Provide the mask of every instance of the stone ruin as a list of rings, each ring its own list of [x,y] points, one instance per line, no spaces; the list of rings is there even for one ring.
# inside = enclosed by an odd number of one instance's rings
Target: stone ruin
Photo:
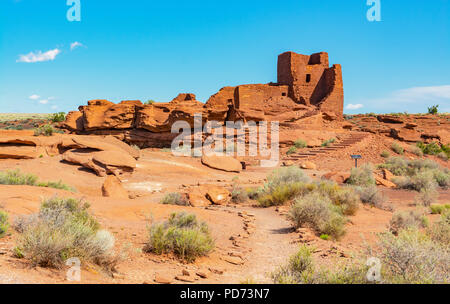
[[[205,104],[197,100],[194,94],[186,93],[180,94],[170,102],[164,103],[145,104],[137,100],[127,100],[116,104],[106,100],[90,100],[87,106],[80,106],[78,111],[69,112],[63,127],[78,134],[113,135],[130,143],[135,143],[142,147],[165,147],[178,135],[170,133],[172,124],[176,121],[182,120],[188,122],[193,128],[194,120],[194,114],[201,113],[204,121],[217,121],[221,122],[230,121],[279,121],[281,125],[285,123],[294,123],[305,118],[322,113],[329,120],[343,120],[343,87],[341,66],[337,64],[330,67],[327,53],[323,52],[310,55],[303,55],[292,52],[287,52],[278,56],[278,78],[277,83],[262,84],[249,84],[223,88],[217,93],[211,96]]]

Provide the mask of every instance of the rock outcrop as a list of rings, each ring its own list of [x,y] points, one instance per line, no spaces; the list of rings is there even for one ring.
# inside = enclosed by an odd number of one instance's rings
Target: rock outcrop
[[[343,120],[343,90],[341,70],[340,64],[329,67],[328,53],[319,53],[309,56],[289,52],[281,54],[278,58],[278,82],[266,84],[249,84],[223,88],[217,93],[211,96],[205,104],[197,100],[194,94],[186,93],[180,94],[170,102],[164,103],[143,104],[139,101],[123,101],[117,104],[101,99],[88,101],[88,105],[79,107],[79,111],[70,112],[62,126],[67,129],[78,134],[93,134],[112,135],[130,143],[135,143],[145,147],[151,147],[166,146],[174,136],[169,136],[173,124],[177,121],[184,121],[194,128],[194,114],[202,114],[202,123],[209,121],[217,121],[222,124],[226,121],[278,121],[282,124],[289,124],[315,115],[320,120]]]

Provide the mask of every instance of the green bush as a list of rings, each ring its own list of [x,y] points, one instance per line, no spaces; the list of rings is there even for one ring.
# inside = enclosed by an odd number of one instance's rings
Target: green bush
[[[306,148],[307,146],[307,142],[301,139],[299,139],[294,142],[294,146],[299,149],[302,148]]]
[[[389,158],[390,157],[390,153],[386,150],[384,150],[380,155],[384,158]]]
[[[430,107],[428,107],[428,114],[436,115],[438,112],[439,105],[434,105]]]
[[[167,204],[174,205],[185,206],[189,205],[189,204],[185,197],[179,193],[175,193],[177,192],[173,193],[169,193],[164,196],[161,201],[161,204]]]
[[[419,149],[421,149],[422,153],[428,155],[437,155],[442,152],[446,153],[446,149],[447,147],[445,145],[441,147],[438,143],[433,142],[429,144],[425,144],[421,142],[419,142],[416,144]]]
[[[66,114],[63,112],[57,112],[59,113],[55,113],[50,116],[50,121],[54,122],[52,123],[56,123],[60,122],[65,121],[66,117]]]
[[[55,130],[52,125],[48,124],[41,126],[34,130],[34,136],[52,136],[55,131]]]
[[[431,204],[430,207],[431,213],[434,214],[443,214],[448,211],[450,210],[450,204]]]
[[[411,210],[409,211],[398,211],[394,213],[391,219],[389,224],[389,228],[391,232],[397,235],[401,230],[407,229],[411,229],[411,228],[415,229],[427,227],[427,219],[422,211],[418,210]]]
[[[286,153],[288,155],[295,154],[297,152],[297,148],[295,146],[291,146],[293,147],[290,147]]]
[[[399,143],[393,142],[391,146],[392,151],[393,151],[398,154],[402,155],[404,154],[404,150],[403,147],[398,144]]]
[[[155,103],[155,101],[151,99],[147,100],[144,104],[147,105],[151,105]]]
[[[373,166],[370,164],[365,164],[358,168],[352,168],[350,178],[345,182],[348,184],[356,186],[366,186],[375,185],[375,179],[373,175]]]
[[[325,197],[316,192],[313,192],[297,199],[290,209],[289,216],[290,219],[296,228],[307,226],[315,230],[318,235],[327,234],[337,240],[345,234],[345,230],[344,228],[346,221],[345,217],[341,214],[340,209],[335,205],[331,201],[328,197]]]
[[[0,238],[4,237],[5,236],[7,232],[9,227],[8,218],[8,214],[5,212],[0,210]]]
[[[104,266],[111,266],[113,262],[112,250],[114,246],[114,237],[108,232],[104,230],[99,230],[100,225],[88,212],[89,205],[73,198],[65,199],[55,197],[43,202],[40,209],[39,214],[27,218],[25,222],[15,225],[21,228],[20,235],[17,242],[17,251],[26,258],[31,260],[33,264],[45,267],[54,267],[59,268],[63,265],[65,260],[75,257],[87,262],[92,262]]]
[[[331,138],[331,139],[326,140],[322,143],[322,147],[326,147],[335,142],[336,140],[335,138]]]
[[[182,212],[180,213],[172,213],[167,221],[161,223],[157,223],[151,226],[149,230],[149,238],[144,249],[147,252],[151,252],[156,254],[173,253],[181,259],[191,263],[198,257],[206,255],[214,248],[214,242],[210,234],[209,228],[205,222],[199,222],[194,214],[189,214]]]
[[[257,187],[259,188],[253,188],[247,189],[247,194],[248,198],[254,200],[258,200],[263,194],[264,196],[264,189],[261,187]]]
[[[31,174],[26,174],[19,171],[21,170],[10,170],[8,171],[0,171],[0,184],[5,185],[24,185],[42,187],[52,188],[65,190],[70,191],[76,191],[71,187],[61,182],[62,181],[56,182],[42,182],[38,181],[38,177]]]

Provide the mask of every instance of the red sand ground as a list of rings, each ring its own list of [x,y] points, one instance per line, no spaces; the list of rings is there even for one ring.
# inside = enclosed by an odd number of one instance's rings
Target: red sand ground
[[[176,283],[182,283],[173,278],[186,268],[197,283],[238,283],[246,279],[252,279],[258,282],[270,282],[269,273],[285,262],[288,257],[296,251],[302,241],[318,248],[315,254],[319,263],[328,263],[335,258],[348,257],[351,252],[356,252],[364,248],[364,240],[373,245],[378,232],[385,231],[393,212],[362,206],[347,225],[347,235],[340,242],[324,241],[304,229],[295,232],[285,217],[285,208],[257,208],[250,204],[212,207],[205,209],[164,205],[158,203],[164,193],[176,191],[192,185],[209,183],[230,187],[237,175],[239,184],[256,187],[263,184],[266,176],[272,169],[253,167],[239,174],[213,170],[202,165],[198,158],[175,157],[168,153],[147,149],[143,151],[135,173],[122,176],[123,184],[137,198],[120,200],[102,197],[101,187],[105,179],[77,166],[62,163],[60,156],[28,160],[0,160],[0,170],[19,169],[23,172],[36,174],[42,180],[61,181],[76,188],[76,193],[53,189],[23,186],[0,186],[0,207],[10,214],[12,222],[16,216],[33,213],[37,211],[42,200],[56,195],[83,198],[91,204],[91,210],[105,229],[111,231],[116,237],[116,252],[126,248],[127,258],[118,265],[119,274],[111,276],[97,269],[84,267],[81,283],[153,283],[157,274]],[[209,224],[216,242],[216,249],[207,257],[200,258],[194,264],[184,264],[170,256],[160,256],[142,252],[147,235],[147,227],[152,219],[156,221],[167,218],[168,213],[181,210],[194,213]],[[65,279],[66,268],[59,270],[34,267],[27,261],[15,258],[12,253],[17,235],[11,228],[12,234],[0,240],[0,283],[68,283]],[[332,170],[348,171],[353,165],[346,150],[335,154],[322,156],[311,160],[318,165],[318,170],[306,171],[314,178]],[[371,135],[353,152],[365,152],[365,161],[381,162],[380,151],[387,149],[389,141],[381,141],[375,135]],[[413,209],[414,192],[381,188],[395,209]],[[254,215],[255,230],[248,237],[244,230],[244,218],[238,215],[243,210]],[[233,265],[224,260],[228,255],[241,256],[244,260],[244,265]],[[450,202],[450,190],[441,190],[439,199],[441,203]],[[194,274],[200,270],[209,276],[204,280]],[[230,236],[243,235],[235,245]],[[220,272],[224,274],[213,273],[209,269]],[[447,163],[440,163],[448,167]]]

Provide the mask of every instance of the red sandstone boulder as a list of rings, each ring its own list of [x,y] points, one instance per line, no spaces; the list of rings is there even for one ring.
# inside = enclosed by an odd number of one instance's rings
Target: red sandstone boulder
[[[108,174],[120,175],[124,172],[132,172],[136,166],[136,162],[133,157],[125,153],[118,151],[101,151],[93,152],[88,150],[78,149],[66,151],[62,156],[63,160],[71,163],[78,164],[84,167],[95,171],[98,176],[105,176]]]
[[[300,167],[303,169],[312,170],[316,170],[317,168],[316,164],[313,163],[309,161],[305,161],[301,163]]]
[[[206,192],[203,188],[203,192],[201,188],[192,188],[194,189],[189,189],[189,191],[187,194],[188,199],[189,203],[192,207],[204,207],[208,206],[212,204],[211,201],[206,198]]]
[[[396,184],[395,184],[392,182],[384,179],[378,176],[375,176],[376,184],[379,185],[389,188],[396,188]]]
[[[111,175],[108,175],[102,187],[102,193],[104,197],[109,197],[121,199],[127,199],[128,197],[128,193],[122,185],[120,179],[115,176]]]
[[[88,106],[81,106],[79,110],[83,113],[84,129],[88,131],[102,129],[125,129],[134,127],[134,121],[136,109],[136,102],[126,102],[118,104],[115,104],[105,100],[88,101]]]
[[[382,169],[383,177],[385,180],[392,181],[392,180],[395,176],[390,171],[386,169]]]
[[[398,129],[391,129],[390,132],[390,136],[394,138],[402,141],[411,142],[416,142],[421,141],[421,134],[418,132],[414,130],[402,128]]]
[[[322,178],[323,179],[334,181],[337,183],[342,184],[346,182],[350,177],[350,173],[340,172],[330,172],[323,175]]]
[[[66,115],[66,119],[63,123],[62,126],[67,129],[71,131],[81,131],[84,129],[83,120],[83,114],[79,111],[71,111]]]
[[[203,164],[211,168],[220,170],[228,172],[240,172],[242,169],[242,164],[236,159],[230,156],[203,155],[201,160],[202,164]]]
[[[206,194],[206,198],[210,200],[213,204],[218,205],[225,205],[229,203],[231,199],[231,193],[226,189],[222,187],[213,185],[208,185],[202,187]]]

